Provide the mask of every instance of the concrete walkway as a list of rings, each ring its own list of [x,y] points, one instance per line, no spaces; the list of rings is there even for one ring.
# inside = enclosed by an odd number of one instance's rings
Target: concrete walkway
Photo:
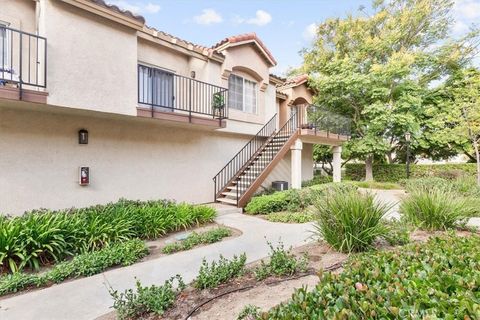
[[[235,213],[228,213],[218,217],[217,222],[240,230],[244,233],[239,237],[225,241],[143,262],[127,267],[115,269],[101,274],[68,282],[6,299],[0,300],[0,319],[4,320],[55,319],[63,320],[68,319],[93,319],[111,311],[112,300],[106,286],[106,281],[117,290],[122,290],[135,287],[135,278],[139,279],[143,285],[161,284],[167,279],[177,274],[181,274],[186,283],[192,281],[197,274],[203,257],[209,261],[218,259],[220,253],[229,259],[235,254],[247,253],[247,263],[268,256],[269,249],[266,243],[266,239],[275,243],[280,237],[285,246],[299,246],[310,240],[312,228],[311,224],[289,224],[273,223],[257,218]]]

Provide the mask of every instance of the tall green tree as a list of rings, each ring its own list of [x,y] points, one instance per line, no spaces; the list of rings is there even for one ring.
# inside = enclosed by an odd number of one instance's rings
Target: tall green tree
[[[327,107],[352,118],[353,124],[352,138],[346,146],[352,157],[365,160],[366,166],[365,180],[373,180],[372,166],[375,158],[384,158],[386,154],[391,162],[396,151],[404,145],[404,136],[406,132],[418,133],[422,125],[420,121],[426,95],[433,82],[445,76],[447,62],[451,59],[462,60],[456,55],[462,50],[449,50],[454,44],[446,42],[449,26],[452,22],[450,14],[453,5],[451,0],[397,0],[383,1],[374,1],[373,8],[374,12],[370,15],[350,16],[344,19],[329,19],[318,26],[316,37],[312,47],[305,50],[302,71],[310,75],[310,85],[316,92],[315,103]]]

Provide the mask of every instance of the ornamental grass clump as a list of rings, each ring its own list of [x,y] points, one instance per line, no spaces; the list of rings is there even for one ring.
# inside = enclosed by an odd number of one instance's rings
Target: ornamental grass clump
[[[469,217],[474,216],[478,209],[474,207],[468,198],[460,197],[455,192],[434,188],[427,190],[418,190],[411,193],[408,198],[402,201],[400,208],[404,220],[413,225],[422,229],[429,230],[445,230],[464,226]]]
[[[223,227],[219,227],[203,232],[199,233],[193,232],[185,239],[181,241],[174,242],[166,245],[162,248],[162,252],[166,254],[170,254],[176,252],[188,250],[194,247],[199,245],[204,244],[214,243],[222,240],[222,239],[231,235],[231,230],[227,228]]]
[[[336,250],[347,253],[365,251],[371,249],[376,239],[383,237],[388,233],[388,230],[381,220],[388,212],[392,206],[391,204],[385,204],[375,201],[374,195],[368,194],[363,194],[356,191],[348,191],[346,192],[332,192],[329,196],[318,199],[315,203],[316,212],[318,219],[315,224],[315,233],[329,244]]]

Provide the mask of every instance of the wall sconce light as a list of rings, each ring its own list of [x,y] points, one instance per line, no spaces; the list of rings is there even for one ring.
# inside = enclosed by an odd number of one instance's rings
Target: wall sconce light
[[[78,131],[78,134],[79,144],[88,144],[88,131],[84,129],[82,129]]]
[[[191,71],[191,78],[194,79],[195,79],[196,75],[196,72],[195,71]]]

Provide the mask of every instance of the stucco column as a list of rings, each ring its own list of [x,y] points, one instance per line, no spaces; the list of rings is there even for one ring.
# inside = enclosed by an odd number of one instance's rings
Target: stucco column
[[[340,146],[335,146],[332,148],[333,156],[333,163],[332,161],[333,169],[333,182],[341,182],[341,161],[342,163],[341,157],[342,147]]]
[[[300,189],[302,180],[302,152],[303,144],[301,140],[297,139],[291,147],[291,189]]]

